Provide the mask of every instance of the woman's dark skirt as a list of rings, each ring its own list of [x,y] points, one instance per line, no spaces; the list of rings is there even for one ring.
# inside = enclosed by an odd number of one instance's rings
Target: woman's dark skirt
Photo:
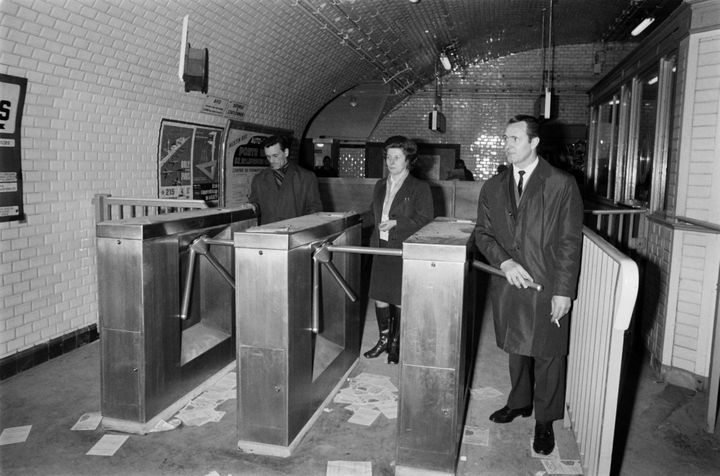
[[[402,282],[402,270],[403,266],[402,257],[398,256],[375,255],[373,258],[369,290],[369,297],[372,299],[396,305],[401,305]],[[387,242],[381,240],[379,247],[383,248],[387,248]]]

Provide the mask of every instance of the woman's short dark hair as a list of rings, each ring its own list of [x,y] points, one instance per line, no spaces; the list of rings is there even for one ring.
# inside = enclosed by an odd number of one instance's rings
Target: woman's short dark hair
[[[263,140],[263,148],[267,148],[271,147],[276,144],[278,144],[281,150],[285,150],[289,148],[289,144],[287,139],[285,137],[276,135],[272,135]]]
[[[526,122],[526,132],[530,140],[536,137],[540,137],[540,124],[538,119],[533,116],[527,115],[516,115],[509,120],[507,124],[511,124],[521,122]]]
[[[417,144],[413,141],[403,136],[397,135],[389,138],[384,142],[383,147],[386,156],[388,149],[393,148],[397,148],[402,149],[406,157],[406,159],[410,165],[414,164],[417,158]]]

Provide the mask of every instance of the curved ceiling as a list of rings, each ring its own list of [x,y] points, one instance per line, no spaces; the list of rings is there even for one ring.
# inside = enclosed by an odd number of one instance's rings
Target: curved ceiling
[[[558,45],[604,42],[632,42],[640,40],[681,4],[683,0],[294,0],[293,4],[322,28],[336,36],[340,42],[377,72],[377,79],[390,88],[383,114],[435,79],[435,75],[445,73],[438,60],[441,53],[446,53],[452,63],[453,70],[459,70],[470,64],[522,51]],[[637,38],[629,33],[644,17],[653,16],[656,21]]]

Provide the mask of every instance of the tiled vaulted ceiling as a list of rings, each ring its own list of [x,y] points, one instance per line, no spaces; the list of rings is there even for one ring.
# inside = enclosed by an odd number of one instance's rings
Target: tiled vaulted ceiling
[[[455,69],[480,61],[522,51],[558,45],[604,42],[638,41],[680,5],[681,0],[382,0],[293,0],[294,5],[320,28],[332,33],[348,50],[348,54],[356,55],[377,73],[378,79],[390,85],[392,93],[386,105],[387,110],[434,80],[437,68],[444,73],[437,60],[442,51],[449,56]],[[632,37],[629,32],[646,16],[653,16],[657,20],[639,38]]]

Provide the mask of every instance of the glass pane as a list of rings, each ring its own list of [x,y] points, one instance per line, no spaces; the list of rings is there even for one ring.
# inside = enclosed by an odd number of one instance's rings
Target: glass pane
[[[625,84],[621,87],[620,96],[620,100],[617,106],[616,143],[617,141],[615,164],[616,175],[614,197],[614,201],[623,201],[629,188],[627,184],[627,176],[628,163],[632,161],[628,157],[628,150],[631,137],[631,126],[630,121],[632,98],[632,84]]]
[[[649,202],[652,177],[652,171],[655,142],[658,89],[658,70],[655,70],[642,78],[642,93],[639,112],[639,120],[637,150],[635,161],[634,194],[633,198],[641,205],[648,206]]]
[[[365,178],[365,151],[364,147],[340,147],[338,161],[338,173],[339,177]]]
[[[613,142],[613,112],[615,105],[615,99],[603,104],[599,108],[597,127],[596,158],[596,193],[602,197],[611,198],[608,194],[608,181],[610,177],[610,158]]]
[[[665,62],[665,71],[667,71],[663,78],[667,82],[661,85],[664,91],[666,91],[671,105],[668,109],[668,123],[666,133],[668,137],[673,129],[675,116],[674,112],[676,80],[676,59],[673,57]],[[668,151],[664,158],[664,164],[659,162],[656,167],[662,167],[665,172],[663,175],[663,189],[655,193],[662,192],[662,202],[659,208],[667,210],[668,204],[668,191],[669,189],[667,181],[668,175],[667,171],[669,162],[669,144],[667,144]],[[665,140],[669,142],[669,137]]]
[[[611,140],[609,158],[608,184],[606,198],[614,200],[614,197],[616,185],[616,179],[617,171],[620,166],[618,155],[618,147],[619,117],[618,111],[620,102],[618,96],[615,96],[610,103],[611,111],[611,118],[612,122],[611,129]]]

